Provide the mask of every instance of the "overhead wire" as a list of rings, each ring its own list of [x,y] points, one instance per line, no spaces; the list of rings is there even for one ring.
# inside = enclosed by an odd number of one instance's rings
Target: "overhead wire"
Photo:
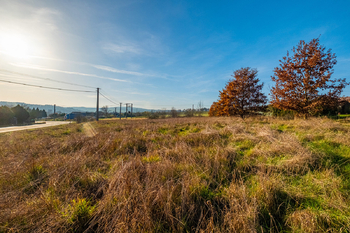
[[[16,82],[5,80],[0,80],[0,82],[2,82],[14,84],[22,85],[26,86],[42,88],[49,89],[64,91],[81,92],[87,92],[91,93],[92,92],[96,92],[94,91],[78,90],[69,89],[61,88],[49,87],[38,85],[28,84],[24,83]]]
[[[110,96],[113,96],[109,94],[111,93],[109,93],[104,89],[100,88],[100,92],[103,91],[104,95],[108,97],[110,99],[115,102],[121,102],[119,101],[118,101],[112,97]]]
[[[96,88],[91,86],[78,84],[62,81],[56,80],[48,78],[44,78],[40,77],[27,74],[20,73],[7,70],[1,69],[0,68],[0,72],[11,73],[17,75],[29,77],[33,78],[38,79],[49,81],[65,84],[77,86],[90,88],[94,88],[94,89]]]
[[[115,105],[119,105],[120,104],[113,101],[100,92],[101,95],[105,98],[112,103],[117,104]]]
[[[90,88],[94,88],[95,90],[95,87],[73,83],[46,78],[21,73],[17,72],[15,72],[3,69],[0,69],[0,72],[10,73],[16,75],[29,77],[42,80],[55,82],[65,84],[83,87]],[[91,93],[95,91],[79,90],[69,89],[63,88],[49,87],[24,83],[17,82],[5,80],[0,80],[0,82],[4,82],[14,84],[28,86],[42,88],[57,90],[63,91],[82,92],[89,92]],[[109,101],[114,104],[118,106],[119,106],[120,103],[108,95],[106,94],[101,93],[101,88],[100,90],[100,94]],[[153,105],[151,106],[158,107],[168,107],[171,105]],[[173,106],[170,107],[177,107],[182,106],[184,105],[177,105]],[[208,105],[204,105],[203,107],[207,106]]]

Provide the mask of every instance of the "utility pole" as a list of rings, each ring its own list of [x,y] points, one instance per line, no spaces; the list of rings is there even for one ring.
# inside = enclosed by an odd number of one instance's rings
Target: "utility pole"
[[[114,117],[118,116],[117,115],[117,107],[115,107],[114,110]]]
[[[56,104],[54,104],[54,112],[53,117],[55,120],[56,116]]]
[[[128,107],[128,103],[124,104],[126,105],[126,116],[125,116],[127,120]]]
[[[101,88],[97,88],[97,99],[96,114],[96,121],[99,121],[99,89]]]
[[[131,119],[133,115],[133,104],[131,104]]]
[[[120,103],[120,121],[121,119],[121,113],[122,103]]]

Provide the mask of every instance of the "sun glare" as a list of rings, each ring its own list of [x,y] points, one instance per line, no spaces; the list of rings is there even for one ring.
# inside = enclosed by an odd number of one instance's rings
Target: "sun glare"
[[[31,54],[29,54],[30,50],[30,47],[28,41],[24,36],[18,35],[4,35],[0,37],[0,51],[9,55],[16,58],[25,58]]]

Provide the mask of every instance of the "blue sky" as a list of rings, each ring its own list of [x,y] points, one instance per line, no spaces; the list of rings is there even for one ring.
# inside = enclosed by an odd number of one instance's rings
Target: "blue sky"
[[[0,79],[36,85],[94,91],[92,88],[75,86],[36,78],[37,77],[101,88],[102,93],[115,102],[134,103],[134,107],[155,108],[188,108],[202,101],[207,108],[217,99],[219,92],[230,78],[234,71],[242,67],[258,68],[258,77],[265,85],[263,91],[268,95],[270,87],[274,85],[271,79],[274,67],[279,66],[279,60],[301,40],[309,41],[320,36],[320,43],[337,54],[338,63],[334,68],[334,77],[350,79],[350,15],[350,1],[179,1],[49,1],[10,1],[0,0]],[[5,101],[14,101],[41,104],[56,104],[62,106],[79,106],[94,107],[96,103],[96,93],[80,93],[59,91],[29,87],[0,82],[0,100]],[[101,105],[116,105],[101,97]],[[342,95],[350,96],[350,87],[347,87]],[[10,72],[15,72],[26,75],[15,74]]]

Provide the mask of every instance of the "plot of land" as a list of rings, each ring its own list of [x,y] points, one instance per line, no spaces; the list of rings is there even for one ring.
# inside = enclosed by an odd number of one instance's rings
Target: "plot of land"
[[[350,226],[350,123],[347,119],[335,120],[317,118],[306,120],[283,120],[265,117],[249,118],[245,120],[238,118],[213,118],[203,117],[150,120],[117,120],[65,125],[0,135],[0,232],[198,232],[350,232]]]

